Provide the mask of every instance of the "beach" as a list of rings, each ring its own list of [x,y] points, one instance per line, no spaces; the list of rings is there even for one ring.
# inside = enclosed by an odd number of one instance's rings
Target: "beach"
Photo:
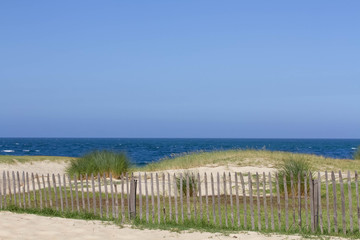
[[[137,239],[148,240],[160,239],[193,240],[201,240],[210,239],[225,240],[236,239],[259,240],[263,239],[270,240],[281,240],[304,239],[300,236],[296,235],[263,234],[249,231],[229,234],[201,232],[188,230],[180,232],[160,230],[136,229],[128,225],[120,226],[110,223],[98,221],[90,221],[52,217],[47,217],[28,214],[18,214],[4,211],[0,213],[0,223],[1,221],[0,236],[0,240],[19,240],[17,239],[30,240],[34,239],[38,240],[53,239],[51,240],[69,239],[111,239],[133,240]],[[341,238],[329,238],[332,239],[343,239]]]
[[[2,211],[0,214],[1,227],[0,232],[0,239],[96,239],[145,239],[180,239],[188,240],[211,239],[218,239],[222,240],[238,238],[239,239],[267,239],[271,240],[284,239],[302,239],[302,236],[294,235],[263,234],[249,231],[243,231],[227,235],[220,233],[211,233],[192,230],[178,232],[178,230],[171,231],[159,230],[137,229],[129,225],[121,226],[116,225],[111,222],[91,221],[32,215],[33,214],[21,214]],[[40,174],[53,173],[65,173],[67,162],[59,162],[44,161],[40,162],[21,163],[11,164],[0,164],[0,169],[11,171],[29,171]],[[229,172],[233,172],[237,171],[254,173],[263,171],[273,173],[276,169],[265,167],[238,167],[229,165],[225,166],[217,166],[205,166],[200,168],[188,169],[188,171],[192,171],[212,173],[225,171]],[[166,171],[172,174],[185,171],[181,169]],[[330,238],[333,239],[341,239],[339,238]]]

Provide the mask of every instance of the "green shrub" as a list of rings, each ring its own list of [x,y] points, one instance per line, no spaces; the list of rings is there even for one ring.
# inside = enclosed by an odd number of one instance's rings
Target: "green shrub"
[[[190,196],[194,196],[194,195],[197,191],[197,185],[198,181],[194,174],[187,171],[185,171],[182,175],[182,189],[179,188],[181,188],[180,184],[181,180],[180,176],[176,177],[177,188],[180,192],[181,190],[184,196],[185,194],[185,197],[187,193],[186,188],[187,184],[186,180],[188,176],[189,180],[189,192]]]
[[[77,175],[77,176],[86,174],[90,175],[91,174],[97,175],[99,173],[108,175],[110,172],[114,178],[119,178],[121,174],[127,172],[130,166],[130,161],[124,153],[120,153],[104,150],[99,151],[94,151],[87,154],[79,158],[75,159],[71,161],[69,167],[65,170],[70,176]]]
[[[308,177],[306,180],[305,177],[305,173],[307,173],[307,176],[312,175],[313,169],[310,161],[305,158],[297,156],[293,156],[283,161],[278,167],[279,186],[281,192],[284,192],[284,176],[285,176],[287,184],[287,190],[290,195],[292,193],[291,186],[291,176],[293,176],[293,180],[295,193],[299,192],[298,191],[298,174],[300,174],[301,190],[301,194],[305,193],[304,192],[304,180],[308,181]],[[307,184],[308,188],[309,190],[309,184]]]
[[[360,145],[357,149],[357,150],[354,154],[354,159],[356,160],[360,160]]]

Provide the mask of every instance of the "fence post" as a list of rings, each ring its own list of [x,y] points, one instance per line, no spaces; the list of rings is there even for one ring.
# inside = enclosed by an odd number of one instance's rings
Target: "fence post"
[[[316,180],[312,179],[312,187],[313,195],[312,193],[313,210],[313,214],[314,218],[313,223],[313,229],[316,231],[318,227],[319,221],[319,194],[318,181],[320,180]]]
[[[130,201],[129,205],[130,211],[130,217],[131,219],[135,219],[136,215],[136,196],[137,180],[136,180],[132,178],[132,181],[130,183]]]

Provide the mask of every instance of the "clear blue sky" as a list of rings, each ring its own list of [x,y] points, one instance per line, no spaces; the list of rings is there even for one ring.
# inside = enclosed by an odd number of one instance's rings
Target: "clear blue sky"
[[[136,1],[0,1],[0,137],[196,137],[271,138],[360,138],[360,1]]]

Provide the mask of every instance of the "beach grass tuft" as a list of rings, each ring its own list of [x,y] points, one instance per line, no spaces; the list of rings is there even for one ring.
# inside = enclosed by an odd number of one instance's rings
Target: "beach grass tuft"
[[[176,178],[177,189],[179,189],[185,196],[187,193],[186,189],[187,187],[187,177],[189,180],[189,195],[192,196],[197,192],[197,187],[198,183],[197,179],[194,174],[188,171],[184,171],[182,175],[183,175],[182,180],[178,175]],[[182,185],[180,184],[182,181]],[[182,190],[181,188],[180,186],[182,186]]]
[[[65,171],[72,176],[76,174],[77,176],[86,174],[90,175],[91,174],[97,175],[98,173],[102,175],[103,173],[107,174],[111,173],[114,178],[119,178],[121,174],[127,172],[130,166],[130,162],[125,153],[119,153],[111,151],[105,150],[99,150],[88,153],[79,158],[71,160],[70,164]]]
[[[288,192],[291,193],[292,189],[290,185],[291,181],[291,177],[293,178],[293,182],[294,186],[298,186],[298,180],[299,180],[298,176],[300,173],[300,178],[301,188],[303,191],[304,187],[304,181],[308,181],[304,174],[307,173],[307,177],[308,176],[313,174],[313,168],[311,162],[306,158],[302,156],[293,156],[283,161],[282,162],[282,163],[277,166],[278,168],[278,173],[280,190],[283,192],[285,188],[284,181],[283,179],[285,178],[287,185]]]

